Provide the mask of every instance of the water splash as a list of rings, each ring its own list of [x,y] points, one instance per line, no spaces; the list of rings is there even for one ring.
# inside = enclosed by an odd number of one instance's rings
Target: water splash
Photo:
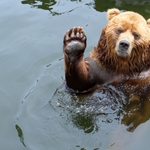
[[[58,88],[55,92],[53,96],[50,101],[50,105],[52,106],[54,110],[58,112],[60,115],[65,121],[65,123],[69,124],[70,123],[74,125],[80,129],[83,129],[85,133],[89,133],[93,132],[98,131],[99,127],[98,122],[101,121],[107,123],[112,123],[114,119],[115,120],[120,121],[120,117],[121,118],[123,113],[124,113],[123,109],[123,105],[125,100],[125,96],[121,92],[116,90],[116,92],[114,87],[110,87],[106,89],[98,89],[92,93],[84,94],[80,94],[80,95],[73,93],[69,93],[67,89],[65,84],[64,84]]]

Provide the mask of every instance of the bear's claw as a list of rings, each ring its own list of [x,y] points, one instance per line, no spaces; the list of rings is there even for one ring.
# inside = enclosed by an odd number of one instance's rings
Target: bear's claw
[[[75,27],[71,29],[67,31],[67,32],[64,37],[64,50],[66,53],[66,49],[68,51],[67,49],[69,48],[69,50],[70,48],[69,53],[81,50],[84,50],[86,46],[86,36],[82,28],[82,27]]]

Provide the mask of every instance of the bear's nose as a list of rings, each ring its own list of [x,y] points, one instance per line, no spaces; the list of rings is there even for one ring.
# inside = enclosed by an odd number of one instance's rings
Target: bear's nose
[[[121,42],[120,40],[119,47],[121,50],[127,50],[129,48],[130,44],[128,41],[124,40],[122,40]]]

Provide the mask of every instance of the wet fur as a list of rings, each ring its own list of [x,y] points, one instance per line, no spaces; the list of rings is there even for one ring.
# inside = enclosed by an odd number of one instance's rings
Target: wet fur
[[[118,74],[124,74],[124,73],[129,76],[132,76],[136,74],[140,74],[143,71],[145,71],[149,69],[150,67],[150,45],[143,44],[143,45],[135,43],[135,47],[133,48],[132,53],[130,57],[125,59],[124,58],[120,58],[115,52],[108,49],[107,43],[112,43],[109,41],[107,41],[106,34],[107,25],[103,30],[99,41],[98,44],[90,54],[90,57],[94,58],[92,59],[97,59],[101,65],[109,70]]]

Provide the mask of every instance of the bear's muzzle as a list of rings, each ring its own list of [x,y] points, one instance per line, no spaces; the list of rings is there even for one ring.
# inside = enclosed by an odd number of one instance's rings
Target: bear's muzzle
[[[130,44],[127,40],[123,40],[119,42],[119,49],[122,51],[124,51],[128,50],[128,49],[130,45]]]

